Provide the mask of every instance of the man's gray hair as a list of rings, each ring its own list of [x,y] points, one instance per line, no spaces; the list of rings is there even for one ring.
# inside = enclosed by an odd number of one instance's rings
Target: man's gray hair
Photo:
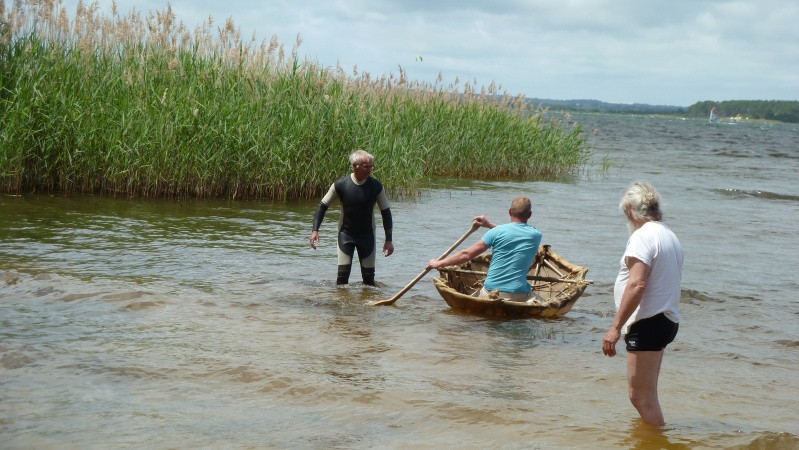
[[[358,164],[365,160],[370,164],[374,162],[374,156],[362,149],[358,149],[349,156],[349,160],[350,164]]]
[[[631,205],[631,211],[633,218],[639,221],[643,220],[658,221],[662,221],[662,213],[660,205],[661,201],[659,194],[650,183],[643,181],[636,181],[627,188],[620,203],[619,208],[622,212],[626,212],[627,205]]]

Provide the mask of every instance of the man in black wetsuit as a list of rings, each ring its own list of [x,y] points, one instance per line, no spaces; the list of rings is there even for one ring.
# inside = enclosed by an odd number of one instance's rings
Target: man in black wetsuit
[[[363,283],[369,285],[375,285],[376,237],[375,232],[374,206],[376,202],[381,212],[385,238],[383,253],[387,257],[395,251],[392,242],[392,216],[382,184],[370,175],[374,165],[374,157],[363,150],[357,150],[348,157],[354,172],[335,181],[320,202],[314,216],[312,233],[309,242],[314,250],[319,242],[318,231],[328,208],[336,198],[340,199],[342,210],[339,222],[338,241],[338,267],[337,284],[347,284],[351,272],[353,255],[357,248]]]

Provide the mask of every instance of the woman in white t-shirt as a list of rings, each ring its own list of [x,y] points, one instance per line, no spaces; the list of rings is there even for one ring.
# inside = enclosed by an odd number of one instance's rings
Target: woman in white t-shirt
[[[653,186],[645,182],[634,182],[626,191],[619,206],[626,216],[631,234],[620,263],[621,268],[616,281],[614,293],[617,312],[613,323],[603,340],[602,347],[604,354],[611,357],[616,355],[615,345],[624,333],[627,352],[628,389],[630,400],[646,423],[661,426],[665,424],[657,393],[657,383],[665,347],[676,337],[680,317],[679,308],[681,275],[683,260],[682,248],[675,234],[663,223],[659,196]]]

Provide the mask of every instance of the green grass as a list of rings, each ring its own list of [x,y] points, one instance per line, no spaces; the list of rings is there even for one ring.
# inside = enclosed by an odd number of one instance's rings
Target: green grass
[[[349,171],[347,156],[358,147],[376,155],[377,176],[392,194],[415,194],[433,177],[456,177],[480,179],[534,179],[568,174],[586,163],[590,157],[579,127],[567,129],[541,112],[525,109],[523,98],[498,93],[495,85],[479,89],[469,84],[427,84],[407,81],[404,71],[378,78],[353,70],[325,67],[299,56],[300,36],[289,51],[274,39],[262,43],[240,39],[231,20],[223,26],[207,22],[190,32],[169,10],[151,13],[145,18],[133,13],[104,15],[94,8],[79,8],[71,22],[57,4],[49,8],[46,2],[20,2],[8,10],[0,0],[0,189],[7,193],[43,192],[84,193],[154,197],[203,197],[305,199],[320,197],[334,179]]]

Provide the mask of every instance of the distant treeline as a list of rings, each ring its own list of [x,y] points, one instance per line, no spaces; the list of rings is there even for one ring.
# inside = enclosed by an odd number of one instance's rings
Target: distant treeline
[[[686,107],[664,105],[655,105],[636,103],[609,103],[596,100],[585,99],[565,100],[559,100],[532,98],[528,98],[527,101],[530,105],[538,108],[567,111],[599,113],[617,113],[640,114],[686,114]]]
[[[538,108],[565,111],[599,113],[676,115],[682,117],[707,118],[712,107],[716,107],[719,118],[737,117],[755,120],[770,120],[791,123],[799,123],[799,101],[759,100],[704,101],[698,102],[686,108],[678,106],[641,104],[637,103],[609,103],[596,100],[559,100],[528,98],[527,103]]]
[[[736,117],[758,120],[770,120],[791,123],[799,123],[799,101],[757,100],[737,100],[716,102],[708,100],[696,103],[692,105],[688,108],[688,115],[692,117],[707,117],[714,106],[716,107],[719,118]]]

